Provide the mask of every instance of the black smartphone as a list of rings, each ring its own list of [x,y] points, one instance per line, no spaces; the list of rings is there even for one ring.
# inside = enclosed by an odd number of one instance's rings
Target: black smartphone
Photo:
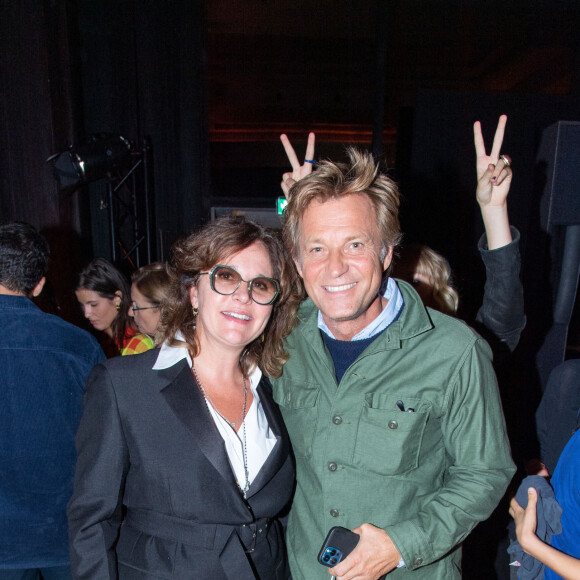
[[[360,538],[359,535],[343,527],[336,526],[330,529],[318,555],[318,561],[323,565],[329,567],[333,567],[348,556],[356,546]]]

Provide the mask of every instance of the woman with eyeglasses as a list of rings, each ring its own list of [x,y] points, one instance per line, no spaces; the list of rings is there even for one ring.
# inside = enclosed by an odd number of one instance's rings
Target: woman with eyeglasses
[[[148,335],[154,339],[158,335],[162,305],[167,302],[170,288],[170,278],[166,264],[159,262],[155,262],[137,269],[131,276],[131,304],[129,310],[129,316],[133,317],[135,323],[141,333]]]
[[[131,301],[129,285],[124,275],[112,264],[104,258],[97,258],[89,263],[80,273],[75,290],[76,297],[83,311],[83,315],[87,318],[94,329],[105,333],[100,338],[101,346],[108,357],[141,353],[153,348],[154,344],[149,335],[138,331],[128,314]]]
[[[279,376],[288,357],[281,343],[295,324],[296,310],[302,298],[302,288],[293,265],[278,235],[256,224],[235,218],[221,218],[174,245],[170,295],[165,303],[159,338],[161,347],[138,356],[112,359],[94,369],[87,383],[84,413],[77,437],[78,458],[74,492],[68,508],[73,576],[77,578],[157,578],[231,580],[272,580],[289,578],[281,522],[288,509],[294,486],[294,471],[287,434],[265,375]]]

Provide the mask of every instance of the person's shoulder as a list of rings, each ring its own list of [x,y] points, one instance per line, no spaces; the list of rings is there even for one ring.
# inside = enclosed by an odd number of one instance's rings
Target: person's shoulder
[[[141,402],[160,391],[160,387],[168,383],[167,376],[163,376],[153,368],[160,350],[156,348],[145,352],[128,356],[118,356],[108,359],[97,365],[92,369],[89,384],[98,389],[103,389],[103,385],[107,385],[114,391],[119,403],[127,408],[134,408],[137,396]]]
[[[447,332],[451,332],[457,335],[461,336],[461,335],[473,337],[479,337],[478,333],[464,321],[459,318],[445,314],[431,307],[426,307],[426,310],[436,329],[443,329]]]
[[[311,332],[318,324],[318,309],[310,298],[306,298],[301,304],[297,313],[297,322],[293,329],[285,339],[287,347],[290,347],[303,339],[305,333]]]
[[[421,335],[424,340],[437,341],[440,349],[447,345],[454,350],[462,350],[479,345],[486,351],[489,347],[483,338],[472,328],[463,321],[455,317],[450,316],[432,308],[424,306],[419,296],[409,284],[396,280],[404,299],[404,308],[401,318],[403,324],[410,328],[415,328],[417,335]]]
[[[57,315],[46,313],[38,309],[33,313],[34,319],[34,325],[33,332],[40,334],[50,333],[50,341],[48,344],[56,348],[60,346],[64,349],[69,349],[74,352],[86,352],[101,351],[98,341],[87,331],[66,321]]]
[[[142,333],[138,333],[131,336],[126,340],[122,350],[122,355],[133,355],[145,352],[149,350],[154,348],[154,342],[150,336]]]
[[[313,316],[317,315],[318,310],[315,304],[310,298],[306,298],[300,305],[298,311],[298,318],[301,323],[303,323],[310,319]]]
[[[134,372],[140,369],[145,369],[150,370],[155,363],[159,354],[159,348],[154,348],[143,352],[125,356],[117,356],[109,359],[102,364],[111,371],[125,371],[125,370]]]
[[[570,461],[574,466],[576,472],[580,472],[580,428],[570,437],[561,455],[561,461]]]
[[[452,347],[461,351],[473,349],[491,359],[492,357],[492,352],[490,347],[486,340],[473,328],[461,319],[450,316],[433,309],[426,308],[433,323],[433,335],[438,341],[442,341],[448,344]]]

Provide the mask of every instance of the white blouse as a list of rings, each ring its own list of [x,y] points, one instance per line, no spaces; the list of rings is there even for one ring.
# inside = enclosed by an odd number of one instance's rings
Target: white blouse
[[[257,366],[249,377],[250,385],[254,398],[244,420],[237,433],[224,418],[220,416],[210,403],[206,399],[206,404],[217,428],[224,441],[229,461],[240,489],[244,488],[246,481],[244,470],[244,423],[246,434],[246,453],[249,485],[253,481],[264,464],[277,441],[270,428],[257,392],[257,387],[263,374]],[[186,347],[171,347],[164,343],[161,347],[158,357],[152,370],[159,370],[168,368],[185,358],[191,368],[192,360]],[[178,340],[183,337],[175,336]]]

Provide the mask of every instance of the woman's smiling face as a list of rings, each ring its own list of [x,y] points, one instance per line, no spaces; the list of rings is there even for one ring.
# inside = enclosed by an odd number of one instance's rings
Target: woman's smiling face
[[[219,344],[222,348],[233,349],[241,352],[245,346],[261,335],[266,326],[272,311],[272,305],[259,305],[251,299],[248,290],[248,284],[243,281],[232,295],[222,295],[211,289],[209,275],[201,275],[197,287],[193,287],[190,292],[192,306],[200,311],[196,320],[198,337],[202,351],[205,343]],[[238,272],[245,281],[261,276],[272,278],[273,272],[270,256],[264,244],[257,242],[219,263],[229,266]]]

